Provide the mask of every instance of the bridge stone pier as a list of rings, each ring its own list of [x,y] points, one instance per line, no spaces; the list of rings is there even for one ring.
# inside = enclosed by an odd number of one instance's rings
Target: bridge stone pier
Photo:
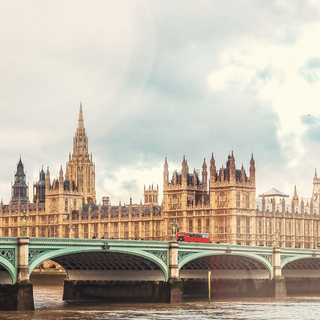
[[[282,275],[281,262],[281,250],[278,246],[274,248],[273,261],[273,267],[274,273],[272,281],[273,282],[272,284],[274,288],[274,294],[275,298],[282,298],[287,296],[285,281],[285,279]]]
[[[33,291],[33,286],[29,279],[28,248],[29,250],[29,238],[25,237],[17,238],[17,248],[12,248],[5,250],[2,249],[2,257],[3,255],[14,264],[15,270],[10,269],[12,279],[6,274],[7,272],[3,270],[2,266],[0,273],[2,276],[0,280],[3,284],[0,288],[0,309],[15,310],[19,311],[22,310],[34,310]]]
[[[302,249],[216,244],[184,243],[134,240],[37,238],[20,237],[16,238],[2,237],[0,241],[0,310],[34,310],[33,286],[29,279],[32,272],[38,265],[47,260],[52,260],[60,264],[68,274],[64,284],[63,300],[90,300],[156,302],[177,303],[189,298],[208,298],[208,272],[211,271],[211,297],[272,297],[280,299],[293,294],[309,294],[320,295],[320,249]]]

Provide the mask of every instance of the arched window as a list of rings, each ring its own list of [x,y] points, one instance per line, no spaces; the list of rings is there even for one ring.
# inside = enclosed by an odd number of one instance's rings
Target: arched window
[[[82,151],[82,141],[83,140],[79,139],[79,151]]]
[[[249,193],[246,193],[246,198],[245,196],[246,200],[246,208],[249,209],[250,207],[250,197]]]
[[[201,233],[202,231],[202,222],[200,217],[198,220],[198,233]]]
[[[225,206],[226,198],[226,197],[224,192],[220,192],[219,197],[219,206],[221,207]]]
[[[65,202],[65,212],[68,212],[68,200],[66,197]]]
[[[237,192],[236,197],[236,207],[239,208],[240,208],[240,192]]]

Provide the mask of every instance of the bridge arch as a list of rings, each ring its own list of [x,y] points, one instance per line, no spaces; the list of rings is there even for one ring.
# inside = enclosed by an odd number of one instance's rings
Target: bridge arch
[[[3,284],[12,284],[16,283],[17,279],[16,269],[14,265],[12,265],[9,261],[4,258],[0,256],[0,283]]]
[[[319,261],[320,263],[320,256],[310,256],[302,255],[298,255],[296,256],[288,257],[284,259],[283,260],[281,263],[281,267],[282,269],[288,265],[294,262],[301,260],[308,260]]]
[[[263,275],[264,278],[267,277],[272,280],[273,276],[273,267],[270,262],[260,255],[252,254],[245,252],[233,252],[229,253],[219,252],[211,252],[206,251],[188,255],[178,263],[179,271],[183,274],[183,270],[188,264],[191,265],[200,260],[207,266],[206,271],[218,264],[226,264],[224,269],[235,270],[239,270],[241,269],[249,271],[252,270],[266,270]],[[220,263],[217,258],[217,263],[215,264],[209,261],[213,257],[220,257]],[[263,272],[258,272],[261,274]]]
[[[169,272],[167,264],[162,259],[151,253],[140,249],[115,247],[117,248],[102,249],[101,246],[95,248],[93,247],[66,247],[54,250],[48,250],[37,257],[29,264],[30,274],[38,265],[47,260],[52,260],[58,262],[61,266],[65,268],[68,275],[73,274],[75,277],[76,272],[65,267],[69,265],[64,257],[68,256],[73,259],[73,263],[78,264],[79,268],[88,269],[92,268],[97,270],[97,268],[102,267],[101,263],[95,263],[93,257],[97,260],[104,259],[104,262],[109,264],[109,269],[116,270],[116,269],[121,270],[122,275],[124,275],[125,269],[133,271],[126,272],[133,274],[140,267],[150,268],[149,273],[149,277],[156,276],[158,280],[167,281],[169,278]],[[86,261],[86,264],[79,262],[79,256],[82,261]],[[149,279],[146,274],[143,279]],[[85,278],[81,280],[91,280]],[[108,261],[104,258],[109,257]],[[92,258],[90,263],[90,254]],[[100,281],[102,276],[101,274],[99,279]],[[130,263],[129,259],[133,259]],[[112,273],[116,271],[108,271]],[[118,264],[115,259],[118,259]],[[93,272],[92,270],[91,277]]]
[[[282,275],[287,278],[289,277],[314,278],[320,278],[320,257],[316,256],[299,255],[299,256],[288,257],[283,260],[281,264],[282,271]]]

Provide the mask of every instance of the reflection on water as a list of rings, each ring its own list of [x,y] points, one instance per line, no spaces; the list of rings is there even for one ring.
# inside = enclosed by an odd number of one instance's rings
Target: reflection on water
[[[279,319],[283,320],[304,319],[320,319],[320,297],[289,298],[281,301],[266,298],[237,300],[228,300],[212,301],[210,304],[206,302],[199,302],[185,303],[173,305],[167,304],[107,304],[106,302],[96,303],[66,303],[61,300],[62,294],[62,288],[58,287],[35,287],[34,291],[35,305],[36,311],[32,312],[0,312],[0,319],[18,320],[32,320],[30,319],[43,320],[51,319],[58,320],[76,320],[80,319],[89,320],[112,319],[120,319],[125,320],[130,319],[153,320],[172,319],[176,320],[231,319],[256,319],[260,320]]]

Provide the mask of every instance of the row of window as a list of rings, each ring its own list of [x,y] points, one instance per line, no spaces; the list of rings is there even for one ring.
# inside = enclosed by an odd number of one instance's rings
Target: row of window
[[[217,202],[218,207],[222,207],[227,206],[227,194],[224,192],[220,192],[217,196]],[[248,192],[243,195],[243,197],[244,207],[248,209],[250,208],[250,193]],[[241,207],[241,194],[242,193],[238,192],[236,194],[236,207],[239,208]]]

